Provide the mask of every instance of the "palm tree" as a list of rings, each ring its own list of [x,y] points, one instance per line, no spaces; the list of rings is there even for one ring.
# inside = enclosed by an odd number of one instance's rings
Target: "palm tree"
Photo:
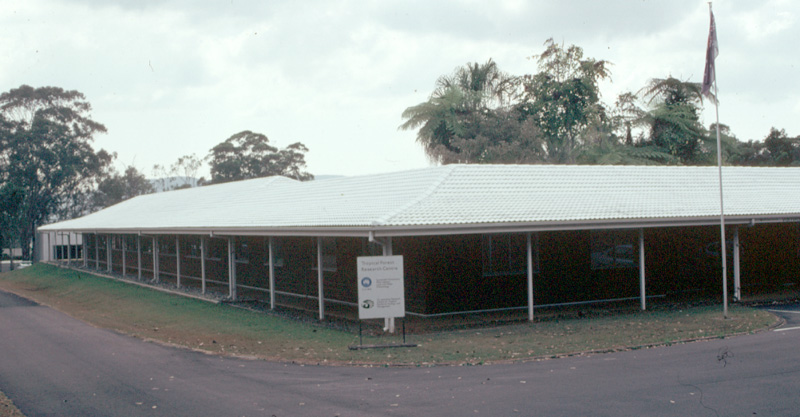
[[[701,93],[702,88],[701,83],[697,83],[686,81],[682,81],[670,76],[664,79],[654,78],[650,80],[648,84],[639,91],[639,94],[649,98],[648,104],[652,104],[655,102],[662,102],[668,104],[689,103],[702,104],[703,96]],[[710,100],[714,101],[715,97],[710,94]]]
[[[650,110],[643,115],[643,120],[649,127],[649,143],[658,147],[666,149],[683,163],[693,164],[706,162],[705,154],[709,152],[702,144],[708,133],[699,122],[699,115],[703,100],[701,92],[701,84],[680,80],[670,76],[665,79],[651,79],[647,86],[640,90],[640,94],[646,97]],[[711,100],[715,99],[712,95]]]
[[[520,95],[519,80],[500,71],[496,63],[490,59],[485,64],[470,63],[458,68],[450,75],[440,77],[436,82],[436,87],[428,100],[424,102],[406,109],[401,116],[406,120],[398,127],[403,130],[418,129],[417,140],[423,147],[428,158],[435,163],[445,162],[444,153],[450,154],[460,152],[451,142],[456,138],[463,136],[481,120],[483,115],[507,105]]]

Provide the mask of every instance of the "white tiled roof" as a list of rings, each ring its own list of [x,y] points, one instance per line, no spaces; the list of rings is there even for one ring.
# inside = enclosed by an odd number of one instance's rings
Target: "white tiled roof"
[[[85,217],[41,227],[40,230],[109,231],[192,231],[237,230],[285,232],[331,229],[358,231],[406,230],[410,234],[443,226],[449,229],[522,225],[533,230],[542,223],[557,229],[559,225],[580,224],[588,228],[620,224],[633,227],[637,224],[702,224],[720,216],[718,172],[717,167],[589,166],[545,165],[449,165],[419,170],[303,182],[277,177],[257,179],[137,197]],[[800,168],[767,168],[723,167],[726,217],[743,219],[800,220]]]

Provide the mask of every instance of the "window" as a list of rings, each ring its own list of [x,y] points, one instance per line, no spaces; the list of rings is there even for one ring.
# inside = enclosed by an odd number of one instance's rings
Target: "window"
[[[633,231],[611,230],[591,231],[591,265],[592,269],[615,269],[636,268],[638,265],[638,241],[637,234]]]
[[[363,239],[362,248],[362,253],[366,256],[383,256],[383,247],[379,243],[375,242],[370,242],[369,239]]]
[[[227,239],[211,238],[206,240],[207,248],[206,250],[207,254],[207,259],[219,261],[227,257]]]
[[[163,237],[157,238],[158,245],[159,251],[159,255],[174,256],[176,253],[175,238],[171,236],[165,236]]]
[[[200,258],[202,254],[201,251],[201,244],[198,240],[198,242],[192,242],[188,243],[188,249],[189,257]]]
[[[244,238],[240,238],[235,240],[235,258],[236,262],[245,263],[249,263],[251,253],[250,252],[250,247],[248,242]]]
[[[137,246],[136,245],[136,236],[134,235],[125,235],[123,238],[126,246],[126,250],[129,251],[136,251]]]
[[[273,266],[276,268],[280,268],[284,267],[285,263],[285,257],[283,248],[281,242],[281,240],[277,238],[273,238],[272,244],[273,260]],[[269,266],[269,252],[268,242],[266,247],[267,255],[266,254],[267,261],[263,264]]]
[[[141,251],[144,253],[151,253],[152,251],[152,239],[148,237],[141,237],[140,240],[141,247]]]
[[[112,245],[112,250],[121,250],[122,248],[122,237],[119,235],[114,235],[110,238],[112,239],[111,247]]]
[[[526,235],[522,234],[494,234],[490,235],[483,235],[482,240],[482,249],[483,271],[483,276],[493,276],[523,274],[527,274],[527,260]],[[534,272],[539,272],[538,257],[538,235],[532,235],[533,267]]]
[[[322,265],[323,271],[333,272],[337,271],[336,246],[336,240],[333,238],[322,238]],[[314,253],[311,270],[317,270],[317,241],[315,238],[313,247]]]

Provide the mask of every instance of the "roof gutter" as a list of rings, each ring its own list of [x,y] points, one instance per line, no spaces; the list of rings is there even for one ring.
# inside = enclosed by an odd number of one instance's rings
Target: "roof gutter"
[[[678,227],[715,226],[719,224],[719,216],[637,219],[590,220],[533,222],[486,223],[466,224],[406,225],[397,226],[377,225],[324,227],[307,227],[216,228],[212,227],[196,228],[137,228],[46,229],[39,232],[60,232],[155,235],[259,236],[332,237],[361,237],[375,241],[383,237],[449,235],[564,231]],[[800,213],[788,214],[728,216],[724,217],[726,224],[751,226],[764,223],[787,223],[800,222]]]

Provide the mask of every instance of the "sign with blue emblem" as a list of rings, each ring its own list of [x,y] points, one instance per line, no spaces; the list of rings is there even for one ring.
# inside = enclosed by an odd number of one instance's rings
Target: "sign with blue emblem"
[[[405,317],[403,262],[403,256],[369,256],[357,258],[358,278],[358,293],[359,319],[367,319]]]

